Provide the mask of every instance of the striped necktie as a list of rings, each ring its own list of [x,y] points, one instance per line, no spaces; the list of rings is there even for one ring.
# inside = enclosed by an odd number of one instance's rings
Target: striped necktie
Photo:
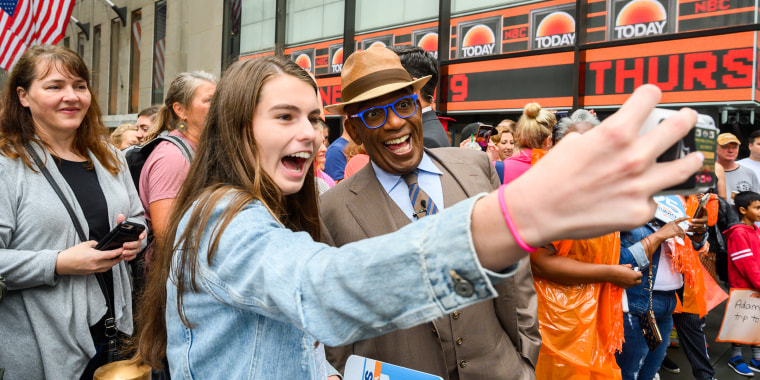
[[[418,186],[417,179],[417,171],[403,175],[402,177],[408,186],[409,192],[409,196],[413,206],[413,216],[417,219],[421,218],[425,216],[434,214],[438,212],[438,208],[428,194]]]

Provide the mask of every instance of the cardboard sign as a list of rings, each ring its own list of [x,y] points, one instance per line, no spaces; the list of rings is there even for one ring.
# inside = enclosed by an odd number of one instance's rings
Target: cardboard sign
[[[743,344],[756,345],[760,344],[760,292],[748,289],[731,289],[729,299],[719,334],[715,341],[739,343]]]
[[[355,355],[351,355],[348,359],[345,367],[344,380],[442,380],[441,377],[389,364]]]

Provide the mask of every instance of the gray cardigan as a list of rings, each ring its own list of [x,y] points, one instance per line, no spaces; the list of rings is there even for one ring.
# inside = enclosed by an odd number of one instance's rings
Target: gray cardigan
[[[0,155],[0,273],[6,280],[8,292],[0,307],[0,368],[5,368],[5,379],[27,378],[32,379],[52,378],[69,379],[79,378],[95,351],[89,328],[106,314],[106,304],[95,275],[74,276],[54,274],[57,253],[81,242],[63,204],[43,175],[27,168],[21,159],[11,159]],[[113,229],[118,214],[123,214],[131,221],[145,225],[144,212],[122,154],[114,150],[124,165],[118,175],[111,175],[90,152],[100,185],[107,201],[109,221]],[[131,335],[133,329],[130,279],[126,261],[113,267],[115,320],[118,330]],[[85,217],[72,191],[47,152],[42,151],[33,144],[75,212],[84,230],[89,231]]]

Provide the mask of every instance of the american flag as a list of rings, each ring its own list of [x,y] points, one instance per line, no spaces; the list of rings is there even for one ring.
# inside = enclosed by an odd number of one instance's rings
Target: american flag
[[[152,87],[155,93],[156,90],[163,92],[164,82],[164,71],[165,49],[166,25],[166,10],[167,12],[166,2],[159,2],[156,6],[156,12],[154,22],[153,74]],[[162,100],[163,96],[159,96],[159,101]]]
[[[0,67],[9,71],[30,45],[55,44],[63,38],[74,5],[76,0],[0,0]]]
[[[230,0],[230,17],[232,26],[231,29],[232,33],[237,35],[240,31],[241,17],[241,0]]]

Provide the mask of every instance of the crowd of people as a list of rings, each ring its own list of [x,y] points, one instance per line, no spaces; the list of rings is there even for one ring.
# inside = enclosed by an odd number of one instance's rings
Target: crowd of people
[[[348,56],[341,73],[342,102],[324,108],[343,117],[342,136],[329,144],[316,80],[292,61],[273,56],[235,62],[218,79],[203,71],[181,73],[170,83],[164,103],[141,111],[134,125],[124,124],[108,135],[90,87],[90,72],[77,54],[57,45],[30,47],[12,70],[0,101],[0,271],[8,290],[0,302],[0,342],[13,342],[13,349],[0,348],[0,364],[6,378],[92,378],[96,368],[122,357],[174,378],[339,379],[350,355],[358,355],[451,379],[654,379],[665,357],[674,321],[680,338],[705,339],[699,323],[705,311],[689,309],[684,297],[698,297],[702,275],[700,256],[724,248],[729,286],[760,289],[756,222],[760,221],[760,196],[736,177],[736,136],[723,134],[718,138],[719,182],[730,198],[713,195],[707,213],[696,214],[698,196],[655,196],[658,192],[685,180],[701,167],[704,157],[698,151],[671,163],[656,163],[655,158],[695,126],[697,113],[685,108],[642,137],[638,129],[662,95],[654,85],[640,86],[617,112],[601,122],[591,111],[579,110],[563,119],[536,103],[527,104],[518,121],[501,121],[479,149],[457,148],[432,109],[439,63],[422,49],[373,47]],[[114,250],[96,250],[97,243],[125,220],[146,228]],[[758,371],[760,348],[752,347],[753,358],[745,362],[737,345],[730,363],[738,371]],[[696,379],[711,379],[714,374],[697,343],[692,365]],[[664,338],[654,346],[644,332],[651,322]],[[707,243],[726,230],[724,245]],[[142,155],[145,161],[133,166],[133,158]]]

